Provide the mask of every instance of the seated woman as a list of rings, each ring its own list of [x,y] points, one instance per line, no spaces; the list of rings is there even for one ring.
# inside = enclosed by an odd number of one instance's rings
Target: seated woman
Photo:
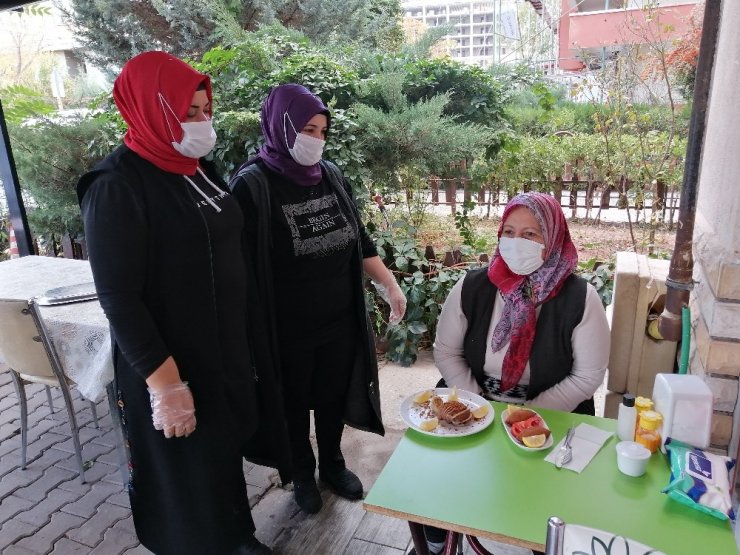
[[[554,197],[541,193],[525,193],[515,197],[506,205],[498,233],[499,243],[492,262],[488,267],[472,270],[453,287],[446,300],[439,319],[434,348],[434,358],[446,384],[477,393],[492,400],[594,415],[593,395],[603,381],[609,358],[610,332],[600,297],[594,287],[573,273],[577,264],[577,251],[571,240],[566,220],[559,204]],[[426,527],[425,530],[431,553],[439,553],[444,541],[445,531]]]

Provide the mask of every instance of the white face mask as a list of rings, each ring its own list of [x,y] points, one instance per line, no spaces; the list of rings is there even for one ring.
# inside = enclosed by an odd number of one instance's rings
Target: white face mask
[[[500,254],[512,272],[519,275],[528,275],[540,268],[544,262],[542,255],[544,248],[543,244],[523,238],[517,238],[501,237],[498,246]]]
[[[318,163],[321,159],[326,141],[298,132],[295,128],[287,112],[284,113],[284,129],[286,146],[288,144],[287,135],[287,130],[285,126],[285,120],[289,122],[295,133],[296,137],[292,148],[287,148],[291,156],[298,164],[305,166],[312,166]]]
[[[172,141],[173,148],[184,156],[197,159],[206,155],[212,150],[216,142],[217,138],[211,119],[202,121],[190,122],[179,122],[183,132],[183,136],[180,142]],[[169,109],[172,114],[176,116],[171,108],[160,92],[159,96],[161,104]],[[169,121],[166,117],[167,124],[173,139],[175,138],[169,125]]]
[[[183,139],[178,143],[174,141],[171,144],[179,153],[187,157],[194,158],[200,158],[206,155],[212,150],[215,145],[217,138],[215,131],[213,128],[211,120],[206,120],[195,122],[181,122],[180,124],[183,130]]]

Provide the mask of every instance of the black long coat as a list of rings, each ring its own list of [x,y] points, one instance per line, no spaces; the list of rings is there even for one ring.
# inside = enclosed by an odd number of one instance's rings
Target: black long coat
[[[162,171],[122,145],[92,171],[82,177],[77,188],[84,219],[89,254],[100,302],[111,324],[116,382],[131,459],[130,497],[137,535],[146,547],[158,554],[226,554],[243,542],[253,531],[240,453],[258,425],[253,370],[223,363],[219,338],[215,296],[216,277],[212,273],[210,237],[204,218],[196,204],[197,198],[182,176]],[[166,439],[161,431],[154,430],[145,378],[170,355],[176,360],[182,379],[188,381],[195,401],[197,428],[188,438]],[[237,203],[228,198],[223,211],[232,210],[233,234],[241,235],[242,219]],[[230,355],[230,360],[249,360],[247,337]],[[132,360],[121,353],[133,343],[142,355]],[[238,295],[237,313],[246,318],[245,296]],[[233,265],[244,264],[236,252]],[[206,169],[212,180],[217,181],[214,171]]]
[[[250,282],[249,290],[256,290],[267,317],[267,325],[264,329],[264,341],[270,344],[273,363],[279,364],[280,357],[277,345],[275,314],[275,295],[280,293],[274,290],[271,259],[272,229],[269,186],[267,178],[257,164],[246,164],[230,180],[229,187],[240,203],[247,217],[257,217],[256,236],[245,240],[245,244],[256,244],[256,252],[248,252],[247,257],[253,268],[254,288]],[[378,369],[374,338],[365,303],[363,280],[362,249],[359,231],[351,268],[354,292],[354,307],[359,325],[358,335],[359,339],[344,408],[344,422],[355,428],[383,435],[384,431],[381,414],[378,380]],[[338,167],[332,163],[322,159],[321,164],[325,177],[331,185],[339,201],[343,215],[358,229],[360,218],[348,187]]]

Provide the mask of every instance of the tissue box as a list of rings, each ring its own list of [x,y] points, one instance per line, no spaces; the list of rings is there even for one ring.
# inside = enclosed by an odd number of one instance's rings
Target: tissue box
[[[653,391],[654,408],[663,415],[662,434],[663,443],[668,436],[698,448],[705,448],[709,446],[711,429],[711,422],[713,411],[713,395],[705,382],[699,376],[658,373],[655,379]]]

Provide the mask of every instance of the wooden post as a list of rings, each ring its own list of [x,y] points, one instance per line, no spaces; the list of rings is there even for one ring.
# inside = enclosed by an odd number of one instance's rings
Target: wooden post
[[[446,199],[451,208],[451,213],[454,215],[456,212],[456,181],[453,179],[448,179],[446,187]]]
[[[439,179],[435,177],[431,178],[429,183],[431,191],[431,200],[432,204],[437,205],[439,204]]]

